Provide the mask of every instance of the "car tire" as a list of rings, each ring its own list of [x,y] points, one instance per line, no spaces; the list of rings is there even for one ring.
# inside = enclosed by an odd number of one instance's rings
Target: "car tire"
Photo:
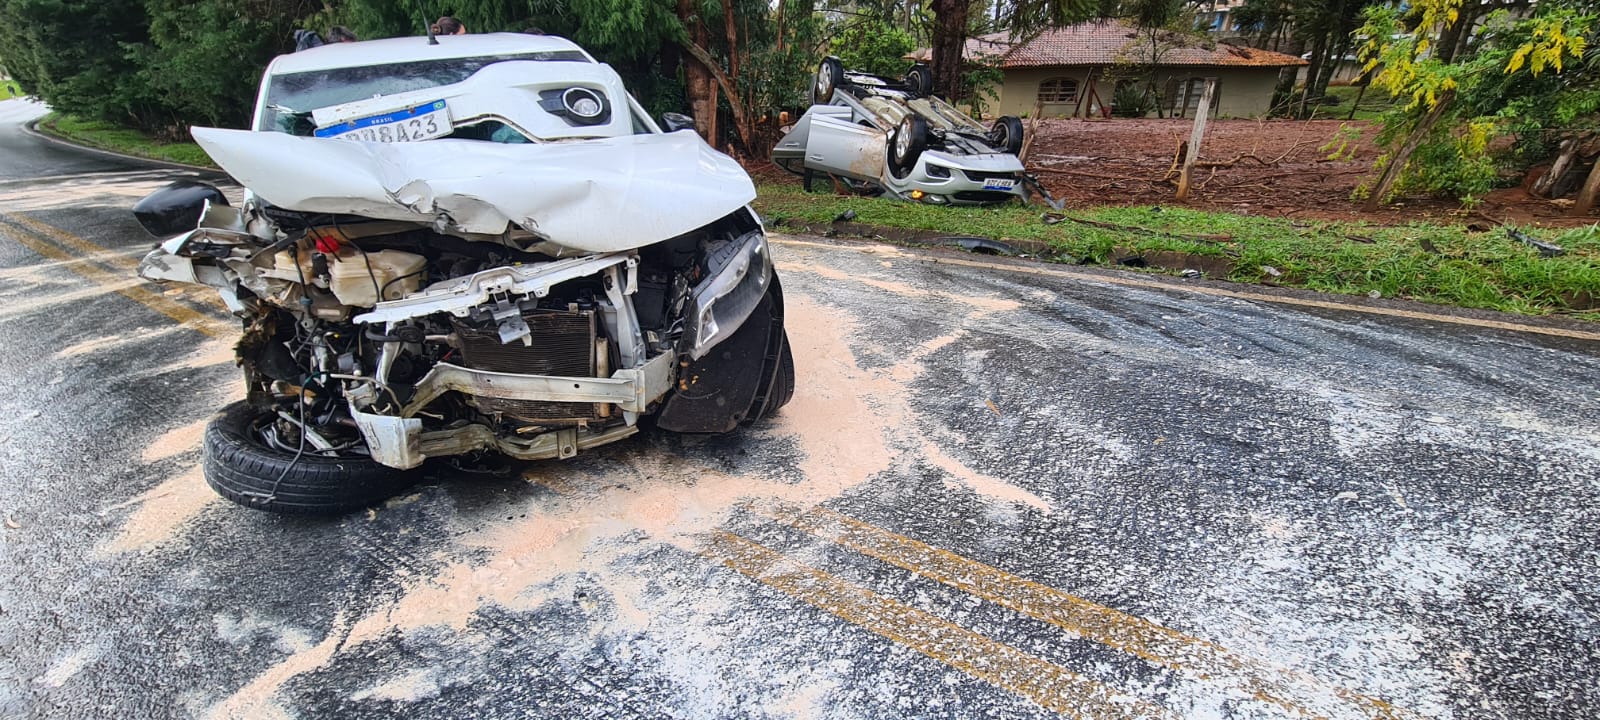
[[[842,62],[836,57],[829,56],[823,59],[819,65],[812,89],[812,104],[827,104],[831,102],[834,93],[843,81],[844,71]]]
[[[905,75],[904,82],[908,92],[912,98],[926,97],[932,94],[933,88],[933,79],[931,69],[927,64],[917,63],[910,68]]]
[[[1006,153],[1016,155],[1020,153],[1024,139],[1024,127],[1022,121],[1014,116],[1001,116],[993,125],[990,135],[995,145]]]
[[[890,164],[897,177],[904,177],[915,165],[918,159],[927,146],[929,131],[928,123],[921,116],[907,115],[899,124],[891,135],[888,149]]]
[[[419,472],[395,470],[365,457],[331,457],[304,452],[296,461],[295,454],[270,447],[262,442],[255,428],[265,413],[242,401],[226,406],[207,426],[203,444],[203,474],[209,486],[225,499],[253,509],[282,514],[337,514],[363,508],[391,497],[416,482]]]

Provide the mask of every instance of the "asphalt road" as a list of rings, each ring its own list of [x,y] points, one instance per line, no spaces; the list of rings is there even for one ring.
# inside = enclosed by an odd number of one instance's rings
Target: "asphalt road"
[[[373,511],[332,519],[277,518],[215,500],[197,474],[197,445],[206,416],[241,391],[229,359],[230,323],[202,294],[137,283],[132,265],[150,242],[126,210],[142,194],[180,173],[51,146],[18,131],[35,106],[0,101],[0,703],[0,717],[823,717],[1334,717],[1585,718],[1600,715],[1600,633],[1600,341],[1445,321],[1300,304],[1055,268],[787,237],[776,242],[800,380],[796,398],[776,422],[723,438],[647,433],[568,461],[516,465],[503,475],[438,476]]]

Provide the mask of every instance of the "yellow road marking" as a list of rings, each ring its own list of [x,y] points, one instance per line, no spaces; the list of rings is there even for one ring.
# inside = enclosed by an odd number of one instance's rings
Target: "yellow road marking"
[[[792,508],[750,507],[754,511],[817,536],[1089,639],[1201,679],[1228,682],[1250,693],[1253,697],[1301,715],[1317,716],[1295,697],[1308,694],[1339,702],[1373,718],[1409,718],[1417,715],[1383,701],[1327,684],[1300,673],[1278,668],[1234,653],[1221,646],[1075,596],[820,507],[803,512]]]
[[[1183,285],[1136,278],[1110,276],[1020,264],[1005,264],[929,255],[918,259],[933,264],[946,264],[1076,280],[1085,282],[1145,288],[1271,303],[1334,310],[1529,333],[1584,340],[1600,341],[1600,333],[1495,320],[1479,319],[1427,312],[1359,305],[1245,291],[1238,291],[1195,285]],[[772,242],[796,246],[835,249],[848,248],[848,246],[786,238],[776,238]],[[805,267],[781,263],[798,271],[805,272]]]
[[[100,286],[110,289],[155,311],[172,319],[182,325],[210,337],[225,337],[237,333],[238,329],[190,307],[172,300],[141,286],[118,287],[131,278],[120,274],[110,272],[94,264],[74,261],[82,260],[56,246],[31,236],[26,231],[15,229],[0,222],[0,234],[15,241],[47,259],[61,262],[62,266]],[[12,214],[5,218],[15,218]]]
[[[139,264],[137,260],[110,248],[99,245],[72,233],[18,213],[3,214],[4,219],[12,221],[49,238],[64,246],[76,249],[89,255],[84,260],[99,261],[114,267],[125,268],[130,272],[136,272]],[[226,312],[226,305],[213,293],[207,292],[198,300]]]
[[[715,531],[701,553],[770,587],[950,666],[1029,699],[1050,710],[1076,718],[1105,719],[1139,717],[1176,717],[1162,708],[1120,692],[1108,686],[907,605],[846,582],[814,568],[796,562],[773,550],[727,532]]]

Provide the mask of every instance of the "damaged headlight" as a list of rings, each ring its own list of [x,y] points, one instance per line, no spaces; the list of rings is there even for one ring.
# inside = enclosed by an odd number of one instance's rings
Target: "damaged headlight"
[[[698,360],[737,330],[751,314],[767,291],[772,279],[772,262],[764,233],[758,230],[743,236],[732,243],[731,252],[718,253],[726,258],[719,269],[693,289],[686,320],[685,342],[691,359]]]

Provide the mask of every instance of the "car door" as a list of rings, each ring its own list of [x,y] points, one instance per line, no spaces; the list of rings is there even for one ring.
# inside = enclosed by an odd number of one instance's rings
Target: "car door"
[[[828,106],[825,112],[815,112],[825,108],[818,106],[813,111],[805,155],[805,168],[859,180],[881,183],[886,163],[886,133],[874,126],[856,122],[851,108],[842,106]]]

